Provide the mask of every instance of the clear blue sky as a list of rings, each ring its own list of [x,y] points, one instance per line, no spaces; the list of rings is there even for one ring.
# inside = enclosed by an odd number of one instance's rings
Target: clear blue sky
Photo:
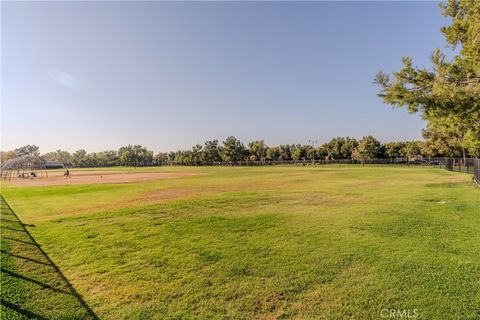
[[[270,145],[285,143],[306,143],[313,137],[322,142],[336,136],[360,137],[371,134],[383,141],[419,139],[424,123],[418,116],[384,105],[376,95],[378,88],[371,82],[379,68],[388,72],[399,69],[402,55],[411,55],[418,66],[429,66],[429,56],[434,48],[445,46],[439,28],[448,23],[435,2],[307,2],[297,3],[275,2],[74,2],[2,2],[1,61],[2,149],[7,150],[26,144],[37,144],[43,153],[60,148],[71,151],[81,148],[91,151],[114,149],[127,144],[142,144],[156,151],[175,150],[216,138],[221,141],[230,134],[246,142],[262,138]]]

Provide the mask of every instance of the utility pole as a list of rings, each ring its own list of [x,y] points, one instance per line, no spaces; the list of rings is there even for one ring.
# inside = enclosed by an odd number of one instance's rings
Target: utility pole
[[[312,146],[313,150],[312,151],[312,165],[316,164],[315,163],[315,145],[316,143],[317,145],[318,141],[314,139],[310,139],[312,140],[309,140],[309,142]]]

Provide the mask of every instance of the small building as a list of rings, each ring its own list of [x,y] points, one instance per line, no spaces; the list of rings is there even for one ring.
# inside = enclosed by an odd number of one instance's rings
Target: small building
[[[48,169],[58,169],[63,168],[65,167],[63,163],[54,161],[45,161],[45,168]]]

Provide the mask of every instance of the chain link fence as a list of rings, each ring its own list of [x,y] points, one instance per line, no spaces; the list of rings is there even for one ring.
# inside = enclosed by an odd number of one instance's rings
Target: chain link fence
[[[474,159],[474,179],[476,183],[480,185],[480,159]]]
[[[320,160],[291,160],[259,161],[239,161],[234,163],[224,162],[217,162],[203,163],[200,165],[207,166],[267,166],[290,165],[300,166],[315,165],[363,165],[394,165],[417,166],[432,166],[435,168],[441,168],[449,171],[469,173],[473,174],[475,182],[480,185],[480,159],[472,158],[449,158],[444,157],[440,158],[419,158],[414,160],[406,158],[376,159],[366,159],[362,160],[344,159]],[[172,164],[176,166],[180,164]]]
[[[480,184],[480,159],[472,158],[465,158],[467,159],[459,158],[439,158],[432,163],[434,167],[438,167],[443,168],[449,171],[461,172],[470,173],[474,175],[474,179],[477,184]]]

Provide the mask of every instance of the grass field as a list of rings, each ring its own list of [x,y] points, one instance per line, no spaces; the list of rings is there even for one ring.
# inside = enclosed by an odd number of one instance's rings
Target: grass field
[[[418,315],[418,319],[480,319],[480,189],[471,182],[471,175],[417,167],[388,167],[326,166],[322,167],[144,168],[115,168],[124,172],[189,172],[198,174],[167,179],[118,184],[90,184],[35,186],[2,185],[2,195],[23,223],[25,230],[6,206],[2,204],[2,319],[13,319],[35,315],[46,318],[155,319],[253,319],[297,318],[303,319],[382,319],[382,309],[407,310]]]

